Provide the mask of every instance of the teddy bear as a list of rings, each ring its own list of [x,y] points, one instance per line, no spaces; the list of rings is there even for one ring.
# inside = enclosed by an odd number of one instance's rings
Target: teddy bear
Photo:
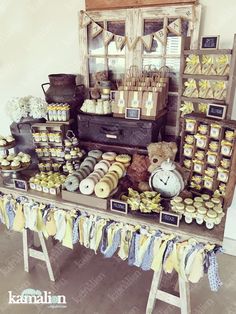
[[[133,155],[132,163],[128,169],[127,174],[132,183],[133,187],[141,191],[149,191],[150,189],[148,181],[149,179],[150,173],[154,171],[157,167],[161,165],[161,163],[169,158],[170,160],[174,160],[177,152],[177,147],[176,143],[172,142],[160,142],[154,143],[149,144],[147,148],[148,152],[148,156],[136,154]]]
[[[158,167],[160,166],[162,162],[168,159],[174,161],[176,156],[177,150],[177,146],[175,142],[166,142],[162,142],[152,143],[148,145],[147,149],[150,163],[150,165],[147,170],[151,173]]]

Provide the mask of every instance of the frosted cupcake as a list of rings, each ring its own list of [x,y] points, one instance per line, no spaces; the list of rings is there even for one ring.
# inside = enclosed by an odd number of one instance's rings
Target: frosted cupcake
[[[20,169],[21,165],[22,164],[18,161],[13,160],[11,163],[11,169],[14,170]]]
[[[7,141],[3,139],[1,139],[0,142],[0,147],[4,147],[7,146]]]
[[[14,158],[14,161],[18,161],[21,162],[22,157],[18,155]]]
[[[7,145],[11,145],[15,144],[15,140],[13,136],[7,136],[6,139]]]
[[[21,161],[23,167],[27,167],[31,164],[30,163],[31,158],[27,156],[23,156],[21,160]]]
[[[1,168],[4,170],[10,170],[11,169],[11,165],[9,161],[5,160],[3,160],[1,164]]]
[[[13,154],[9,154],[7,157],[7,160],[11,162],[12,161],[13,161],[16,156],[16,154],[12,153]]]

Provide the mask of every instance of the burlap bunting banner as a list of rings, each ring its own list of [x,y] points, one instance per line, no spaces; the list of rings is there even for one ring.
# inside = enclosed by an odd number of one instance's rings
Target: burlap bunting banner
[[[105,46],[109,44],[109,43],[112,39],[114,35],[112,32],[105,30],[103,30],[103,41]]]
[[[166,45],[167,33],[166,28],[165,30],[164,28],[154,33],[154,37],[163,45],[165,46]]]
[[[128,49],[131,50],[135,48],[137,43],[139,39],[139,37],[134,37],[136,38],[128,36],[125,38],[127,39],[126,42],[127,40]]]
[[[150,50],[152,46],[153,39],[153,35],[152,34],[148,34],[150,35],[141,36],[141,41],[142,39],[143,44],[148,51],[150,51]]]
[[[94,38],[98,35],[103,31],[103,28],[101,26],[94,22],[92,22],[91,34],[92,38]]]
[[[169,31],[178,36],[181,36],[182,30],[181,18],[178,18],[167,26],[169,30]]]
[[[114,34],[114,38],[117,50],[121,50],[125,44],[126,41],[126,37],[125,36],[115,35]]]
[[[85,12],[81,13],[81,26],[84,27],[88,26],[91,22],[92,21],[90,17],[85,13],[83,13]]]

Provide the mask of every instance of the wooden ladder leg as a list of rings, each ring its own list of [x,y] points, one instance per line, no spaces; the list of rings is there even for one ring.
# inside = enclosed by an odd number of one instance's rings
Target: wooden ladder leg
[[[180,275],[179,277],[179,286],[180,302],[181,314],[189,314],[191,313],[190,300],[190,295],[189,282],[184,281],[181,277]]]
[[[42,251],[44,255],[47,268],[49,276],[51,281],[55,281],[55,279],[51,264],[49,257],[48,252],[45,241],[44,237],[42,232],[38,232],[38,234],[42,250]]]
[[[23,249],[24,265],[24,270],[27,272],[29,272],[29,259],[28,244],[28,240],[27,242],[28,237],[28,233],[27,229],[24,229],[22,234],[23,238]]]
[[[153,277],[149,294],[146,310],[146,314],[150,314],[152,313],[155,306],[156,298],[157,291],[160,283],[161,281],[162,274],[162,270],[158,271],[160,272],[154,272]]]

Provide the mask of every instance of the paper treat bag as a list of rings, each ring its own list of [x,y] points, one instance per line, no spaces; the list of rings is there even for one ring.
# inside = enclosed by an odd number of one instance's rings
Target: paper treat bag
[[[115,97],[112,108],[113,116],[122,117],[126,116],[125,115],[125,109],[128,105],[128,91],[122,90],[118,90],[120,91],[114,91],[115,95]]]

